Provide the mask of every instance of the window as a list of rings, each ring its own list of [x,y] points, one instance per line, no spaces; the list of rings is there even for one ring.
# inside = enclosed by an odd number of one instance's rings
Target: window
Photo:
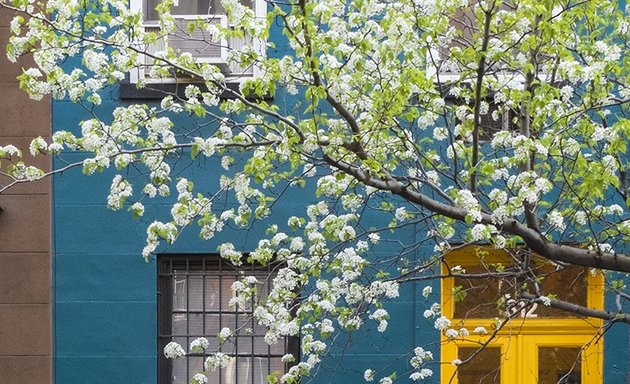
[[[518,125],[514,122],[518,115],[517,112],[511,109],[508,109],[500,113],[499,106],[493,102],[488,101],[488,111],[484,114],[480,115],[480,119],[479,142],[491,142],[495,134],[501,131],[518,131]],[[468,115],[471,116],[474,109],[474,105],[468,105],[470,112]],[[471,130],[474,125],[474,119],[471,119],[468,123]],[[456,124],[464,124],[465,122],[456,117]]]
[[[208,383],[219,384],[266,384],[269,373],[283,373],[290,368],[281,361],[281,357],[289,352],[298,357],[298,342],[296,338],[288,338],[270,346],[264,341],[265,329],[257,324],[253,317],[253,301],[265,298],[270,288],[270,282],[274,274],[271,268],[255,267],[241,268],[237,270],[218,256],[158,256],[158,375],[160,384],[188,384],[194,373],[204,371],[203,364],[207,355],[188,353],[186,357],[174,360],[164,358],[163,349],[168,342],[175,341],[187,350],[192,341],[199,337],[206,337],[210,343],[209,354],[218,350],[232,357],[227,368],[208,373]],[[230,306],[230,300],[234,294],[231,288],[233,283],[245,276],[255,276],[258,280],[257,288],[258,296],[245,306]],[[217,336],[223,327],[229,328],[235,334],[220,346]]]
[[[171,48],[177,52],[184,53],[190,53],[197,62],[216,64],[230,81],[235,82],[258,75],[258,68],[253,65],[241,66],[239,62],[229,57],[229,51],[238,50],[246,45],[251,46],[259,53],[264,53],[264,44],[249,36],[233,37],[226,39],[218,39],[208,31],[200,28],[189,29],[189,24],[201,18],[205,23],[219,25],[225,28],[229,26],[225,13],[220,0],[192,0],[180,1],[178,5],[171,7],[171,13],[174,17],[176,29],[172,34],[161,34],[156,7],[161,0],[131,0],[131,8],[143,10],[145,31],[156,33],[157,41],[153,44],[149,44],[146,48],[147,53],[153,53]],[[150,57],[141,55],[139,69],[131,73],[131,83],[143,80],[149,83],[189,82],[191,78],[179,73],[172,72],[166,76],[149,71],[148,66],[153,63]],[[265,18],[267,3],[263,0],[242,0],[242,4],[253,9],[257,18]]]
[[[560,267],[535,256],[527,257],[485,247],[470,246],[448,254],[442,267],[444,273],[458,264],[466,273],[442,280],[442,310],[444,315],[452,320],[451,328],[459,330],[464,326],[471,334],[450,338],[442,336],[442,360],[448,363],[457,359],[465,363],[457,367],[451,364],[442,365],[441,383],[466,384],[527,384],[531,383],[596,384],[602,383],[603,361],[603,341],[599,336],[602,320],[583,317],[544,306],[528,305],[514,300],[518,290],[533,292],[537,287],[543,295],[554,295],[559,299],[596,309],[603,309],[603,276],[584,267]],[[507,312],[511,320],[492,336],[497,326],[494,318],[504,318]],[[482,276],[490,272],[503,272],[503,278]],[[476,327],[482,327],[489,333],[475,332]]]

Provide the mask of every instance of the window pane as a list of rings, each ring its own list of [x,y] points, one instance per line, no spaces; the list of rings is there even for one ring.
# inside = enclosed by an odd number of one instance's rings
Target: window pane
[[[456,277],[454,283],[456,287],[461,287],[466,294],[465,298],[461,301],[455,303],[455,308],[454,317],[459,319],[470,318],[491,318],[499,316],[499,311],[497,307],[498,300],[506,294],[514,291],[514,282],[508,279],[499,280],[494,277],[469,279],[468,278]],[[482,266],[478,265],[476,266],[465,266],[466,274],[481,274],[489,271]]]
[[[204,282],[203,276],[188,276],[187,289],[189,293],[187,300],[188,300],[188,311],[200,311],[204,310],[204,292],[203,288]]]
[[[466,293],[464,299],[454,303],[454,317],[458,319],[473,318],[490,318],[502,316],[496,303],[506,295],[517,297],[517,287],[525,285],[530,293],[534,293],[536,289],[535,284],[538,284],[541,293],[545,295],[555,295],[558,299],[587,307],[588,269],[576,266],[557,268],[549,263],[542,261],[535,261],[531,269],[527,275],[527,279],[511,277],[498,279],[494,277],[482,278],[468,278],[460,276],[454,278],[454,286]],[[520,317],[575,317],[575,314],[540,305],[536,305],[525,308],[517,308],[513,309],[515,316]],[[494,267],[479,265],[465,266],[466,274],[485,274],[497,271]],[[513,266],[506,266],[504,272],[518,272],[517,268]]]
[[[546,295],[555,294],[558,299],[586,307],[587,303],[588,269],[576,266],[565,267],[558,270],[551,265],[545,264],[537,269],[537,274],[543,278],[541,291]],[[539,316],[550,317],[569,317],[577,315],[545,306],[539,306],[536,312]]]
[[[221,309],[224,311],[236,310],[234,307],[230,307],[229,303],[233,296],[232,285],[237,279],[236,276],[230,275],[219,276],[221,282],[220,287],[221,291],[220,296],[221,304]]]
[[[460,347],[458,350],[458,359],[465,361],[476,353],[472,360],[467,363],[460,365],[457,370],[458,384],[500,384],[501,358],[500,348],[496,347],[487,347],[480,351],[475,347]]]
[[[539,350],[538,368],[539,384],[581,384],[581,361],[580,354],[581,348],[577,347],[570,348],[564,347],[540,347]]]
[[[219,311],[221,307],[221,297],[223,294],[227,294],[231,293],[231,287],[226,285],[225,281],[218,276],[205,276],[206,285],[205,306],[206,311]]]
[[[224,15],[225,11],[221,3],[221,0],[181,0],[177,6],[171,6],[171,15]],[[160,3],[160,0],[143,0],[143,13],[146,21],[154,21],[158,20],[158,15],[155,7]],[[253,9],[253,0],[243,0],[240,3]]]
[[[276,372],[284,372],[284,365],[279,357],[270,359],[258,357],[233,357],[227,367],[222,370],[221,378],[223,384],[268,384],[267,377],[270,373]]]
[[[223,14],[224,12],[219,0],[184,0],[179,2],[179,6],[171,6],[171,14],[176,15],[198,15],[219,14]],[[143,12],[145,16],[145,20],[158,20],[158,15],[155,9],[160,2],[160,0],[144,0],[144,5]]]
[[[187,363],[187,359],[177,359],[172,362],[172,384],[187,384],[188,382],[187,371],[188,373]]]
[[[187,311],[187,279],[185,275],[175,275],[173,278],[173,311]]]

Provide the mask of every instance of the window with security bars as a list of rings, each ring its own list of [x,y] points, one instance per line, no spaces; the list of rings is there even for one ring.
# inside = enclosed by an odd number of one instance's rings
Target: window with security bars
[[[217,255],[203,256],[159,256],[158,261],[158,330],[159,384],[187,384],[195,373],[204,371],[205,353],[189,353],[185,357],[173,360],[164,357],[163,348],[171,341],[177,342],[188,350],[191,342],[199,337],[206,337],[211,344],[206,353],[220,351],[230,356],[230,362],[226,368],[207,373],[209,384],[267,384],[267,376],[272,373],[285,373],[289,367],[280,360],[284,354],[291,353],[297,357],[299,352],[297,338],[286,338],[273,345],[268,345],[264,340],[265,328],[258,325],[253,316],[254,302],[265,299],[269,292],[271,281],[275,274],[271,267],[252,266],[235,268]],[[230,301],[235,294],[231,288],[233,283],[245,276],[255,276],[259,282],[257,286],[258,296],[245,305],[230,305]],[[221,344],[216,336],[223,327],[228,327],[234,334],[226,341]]]

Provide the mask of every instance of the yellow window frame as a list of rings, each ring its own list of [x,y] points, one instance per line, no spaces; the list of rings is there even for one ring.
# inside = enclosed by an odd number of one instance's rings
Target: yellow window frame
[[[582,370],[581,379],[583,384],[601,384],[603,380],[603,341],[600,334],[604,320],[593,318],[555,318],[551,317],[535,318],[513,318],[494,335],[490,335],[497,325],[495,320],[479,318],[454,319],[454,300],[452,294],[454,286],[454,277],[441,279],[441,298],[442,314],[452,320],[453,328],[465,327],[470,330],[480,326],[488,329],[489,335],[472,335],[452,340],[441,334],[441,359],[443,363],[441,371],[441,383],[458,384],[456,373],[457,367],[450,362],[458,358],[458,347],[480,347],[486,343],[488,347],[501,347],[501,366],[500,381],[505,384],[527,384],[538,383],[538,346],[577,347],[583,348],[581,355]],[[492,264],[510,262],[507,252],[484,246],[469,246],[449,253],[446,257],[448,265],[442,262],[442,274],[448,274],[448,268],[459,265],[464,268],[482,263]],[[598,271],[587,275],[587,307],[601,311],[604,307],[603,274]],[[483,260],[479,257],[483,253]]]
[[[501,383],[518,384],[529,384],[538,383],[538,365],[539,347],[576,347],[583,348],[581,354],[581,384],[601,384],[603,376],[603,344],[598,334],[578,334],[564,335],[526,334],[516,333],[512,335],[504,333],[496,336],[470,336],[465,339],[443,341],[441,350],[443,365],[441,372],[441,383],[459,384],[456,372],[457,367],[451,363],[458,358],[458,347],[480,347],[486,343],[488,348],[501,348],[500,378]]]

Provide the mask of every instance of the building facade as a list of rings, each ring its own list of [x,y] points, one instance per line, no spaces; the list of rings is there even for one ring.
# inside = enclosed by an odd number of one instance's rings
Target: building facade
[[[217,247],[224,242],[237,243],[242,250],[253,250],[266,230],[264,221],[244,230],[222,232],[209,241],[201,241],[194,230],[185,231],[175,244],[158,249],[158,255],[145,262],[140,255],[151,218],[132,220],[128,213],[108,210],[106,201],[114,169],[86,178],[78,167],[53,176],[52,185],[47,181],[12,188],[0,196],[0,365],[0,382],[14,383],[95,384],[147,384],[186,383],[191,367],[200,367],[201,358],[193,357],[172,365],[162,362],[163,348],[171,338],[186,346],[198,335],[213,336],[226,325],[239,328],[238,317],[229,310],[230,286],[239,275],[218,260]],[[568,375],[565,383],[624,383],[628,378],[628,327],[614,324],[601,338],[597,332],[601,324],[544,313],[515,311],[516,319],[488,347],[459,383],[552,383],[563,378],[540,367],[549,362],[569,373],[579,359],[580,377]],[[485,338],[481,337],[469,343],[448,342],[424,315],[428,299],[422,294],[427,283],[413,281],[404,285],[398,298],[385,304],[392,316],[387,333],[379,333],[374,325],[340,338],[310,383],[362,383],[365,368],[400,372],[399,382],[408,382],[409,354],[417,345],[429,345],[435,356],[434,374],[426,383],[448,383],[455,367],[436,362],[467,358]],[[67,100],[32,102],[17,87],[18,66],[7,63],[0,57],[0,86],[8,96],[0,108],[0,140],[20,144],[25,152],[30,138],[61,130],[78,132],[82,121],[91,118],[91,112]],[[267,374],[283,367],[278,358],[295,347],[295,340],[287,340],[275,351],[262,346],[260,334],[253,324],[251,335],[243,337],[232,347],[238,357],[222,372],[210,377],[211,384],[263,383]],[[455,302],[452,294],[455,278],[432,284],[433,291],[449,318],[458,319],[471,330],[479,326],[492,329],[496,307],[469,319],[458,314],[470,312],[467,301]],[[135,100],[158,104],[161,93],[137,91],[131,82],[110,87],[99,108],[102,116],[111,115],[115,108]],[[558,285],[578,275],[584,289],[574,294],[589,307],[614,309],[614,297],[605,298],[600,277],[577,273],[559,280]],[[272,218],[280,223],[318,198],[311,185],[300,196],[288,196],[274,206]],[[187,152],[176,162],[179,176],[200,176],[220,165],[210,159],[193,162]],[[390,237],[391,243],[419,243],[426,234],[409,225]],[[281,111],[290,112],[298,97],[279,91],[273,101]],[[158,217],[166,217],[170,208],[167,198],[145,205]],[[62,153],[53,168],[84,160],[84,153]],[[452,256],[470,271],[477,267],[469,250]],[[5,43],[11,16],[0,12],[0,41]],[[412,250],[417,258],[433,253],[433,245],[423,245]],[[387,258],[401,249],[380,247],[376,253]],[[377,216],[367,218],[375,226],[387,226],[387,220]],[[280,44],[268,54],[279,56],[288,49]],[[211,186],[219,181],[213,175],[199,179]],[[159,85],[168,91],[181,91],[174,83]],[[182,117],[175,123],[187,126],[195,123]],[[501,255],[493,254],[496,262],[503,260]],[[584,356],[576,357],[586,344]],[[471,292],[482,286],[470,286]],[[502,294],[498,286],[493,294]]]

